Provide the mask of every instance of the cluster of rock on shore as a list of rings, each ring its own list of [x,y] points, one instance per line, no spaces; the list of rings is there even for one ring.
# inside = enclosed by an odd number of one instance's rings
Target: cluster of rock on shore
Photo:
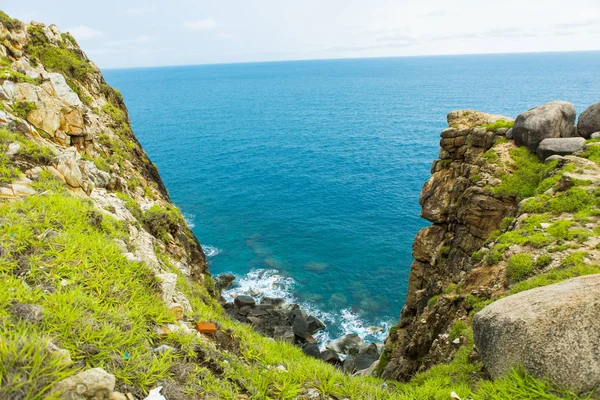
[[[254,296],[244,295],[237,295],[232,302],[227,302],[221,297],[222,306],[230,316],[238,321],[252,325],[255,330],[264,335],[274,339],[296,345],[302,349],[305,354],[336,366],[349,374],[370,375],[376,366],[380,356],[380,345],[373,343],[365,343],[359,335],[352,333],[330,342],[325,345],[325,350],[321,350],[317,340],[313,335],[325,329],[326,325],[315,316],[309,315],[296,304],[287,304],[283,298],[262,297],[258,305]],[[227,289],[236,278],[231,274],[223,274],[214,278],[216,288],[220,291]]]
[[[540,159],[544,160],[553,156],[563,156],[572,154],[583,149],[586,139],[600,139],[600,102],[593,104],[584,111],[575,125],[576,117],[576,111],[573,104],[563,101],[554,101],[529,110],[519,115],[514,123],[514,127],[506,132],[506,137],[514,140],[516,145],[525,146],[536,153]]]

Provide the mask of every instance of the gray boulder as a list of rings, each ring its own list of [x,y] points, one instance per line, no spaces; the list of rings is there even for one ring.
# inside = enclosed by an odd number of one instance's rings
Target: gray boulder
[[[595,132],[591,134],[590,139],[600,139],[600,132]]]
[[[319,358],[323,361],[327,363],[334,364],[339,364],[341,361],[336,351],[331,349],[327,349],[320,353]]]
[[[597,102],[589,107],[580,115],[577,126],[578,134],[582,137],[586,138],[590,138],[592,134],[600,131],[600,102]]]
[[[543,379],[548,378],[560,386],[567,387],[576,392],[587,392],[600,384],[600,274],[575,278],[559,283],[522,292],[496,301],[475,315],[473,322],[473,331],[475,343],[486,369],[492,378],[500,377],[519,365],[523,366],[533,376]]]
[[[292,344],[295,342],[295,336],[293,331],[291,327],[287,326],[277,326],[274,330],[273,338],[276,340],[286,342]]]
[[[562,101],[554,101],[531,109],[517,116],[513,129],[512,134],[516,145],[520,146],[524,145],[534,152],[542,140],[549,138],[566,138],[576,136],[575,121],[576,113],[573,104]]]
[[[575,137],[571,138],[551,138],[545,139],[540,142],[536,152],[540,160],[544,160],[551,156],[557,155],[564,156],[572,154],[580,150],[582,150],[585,144],[585,139],[581,137]]]
[[[254,307],[255,305],[255,300],[251,296],[243,295],[239,295],[241,296],[237,296],[234,300],[234,304],[239,308],[246,307],[244,306]]]
[[[339,353],[350,355],[355,355],[359,353],[361,348],[364,344],[363,340],[359,336],[358,334],[353,333],[344,336],[333,341],[327,344],[325,348],[334,350]]]

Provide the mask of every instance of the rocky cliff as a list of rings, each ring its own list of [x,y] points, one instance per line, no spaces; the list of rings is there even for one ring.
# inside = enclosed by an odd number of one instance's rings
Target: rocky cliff
[[[439,160],[433,162],[431,178],[425,183],[421,193],[422,216],[434,224],[418,232],[413,245],[414,262],[411,267],[406,303],[402,310],[399,324],[391,330],[378,372],[385,377],[408,381],[417,372],[454,359],[461,349],[470,351],[469,358],[475,363],[481,358],[471,336],[472,317],[485,306],[505,296],[577,276],[598,273],[598,245],[600,241],[598,225],[598,172],[598,143],[578,136],[575,124],[575,107],[567,102],[553,102],[518,115],[516,121],[509,117],[485,114],[471,110],[451,112],[448,116],[448,128],[441,133]],[[513,357],[512,368],[524,363],[538,377],[550,376],[577,390],[589,390],[595,383],[576,383],[539,366],[548,364],[548,360]],[[487,371],[498,371],[491,359],[505,353],[514,354],[509,347],[496,346],[491,353],[484,340],[477,343],[488,351],[483,359]],[[538,352],[555,354],[557,363],[567,362],[559,356],[560,340],[547,342],[546,348]],[[516,320],[535,319],[524,312],[536,308],[524,300]],[[573,351],[583,360],[590,353],[598,355],[597,348],[590,345]],[[593,307],[600,293],[590,291],[584,297],[588,307]],[[476,337],[495,337],[480,322]],[[519,340],[511,336],[505,343],[517,348]],[[597,362],[590,362],[584,369],[598,372]],[[540,329],[535,333],[546,339],[554,334]],[[600,129],[600,121],[590,122],[588,117],[584,123],[591,125]],[[562,321],[547,314],[543,316],[558,325]],[[493,326],[501,316],[497,313],[488,322]],[[572,366],[572,371],[583,374],[581,366]],[[592,114],[597,104],[585,111],[584,116]],[[563,327],[565,336],[569,330]]]

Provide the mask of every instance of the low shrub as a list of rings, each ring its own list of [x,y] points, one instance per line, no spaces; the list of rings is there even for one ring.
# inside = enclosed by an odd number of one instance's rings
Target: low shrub
[[[513,283],[521,281],[534,269],[533,257],[528,254],[522,253],[513,255],[509,260],[506,268],[506,272],[509,279]]]

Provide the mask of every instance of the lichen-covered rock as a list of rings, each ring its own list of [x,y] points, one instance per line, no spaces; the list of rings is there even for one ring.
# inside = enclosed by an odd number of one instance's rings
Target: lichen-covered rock
[[[600,102],[597,102],[586,109],[580,116],[578,120],[577,129],[579,135],[587,139],[591,137],[593,133],[600,132]]]
[[[552,285],[534,289],[504,298],[495,302],[476,314],[473,320],[473,335],[480,356],[487,370],[492,377],[500,377],[511,369],[521,365],[531,374],[541,379],[549,378],[557,384],[578,392],[589,391],[600,384],[600,275],[590,275],[572,279]]]
[[[79,373],[63,380],[55,384],[50,391],[50,395],[56,396],[61,400],[101,400],[108,399],[110,395],[114,390],[115,386],[115,376],[106,372],[103,368],[94,368]]]
[[[530,150],[535,151],[542,140],[549,138],[567,138],[576,136],[575,122],[576,114],[575,108],[573,104],[563,101],[555,101],[533,108],[517,116],[512,133],[517,146],[523,145],[529,148]]]
[[[549,157],[555,155],[563,156],[572,154],[583,149],[585,145],[585,139],[581,137],[574,137],[572,138],[550,138],[542,140],[537,148],[536,153],[541,160],[544,160]]]

